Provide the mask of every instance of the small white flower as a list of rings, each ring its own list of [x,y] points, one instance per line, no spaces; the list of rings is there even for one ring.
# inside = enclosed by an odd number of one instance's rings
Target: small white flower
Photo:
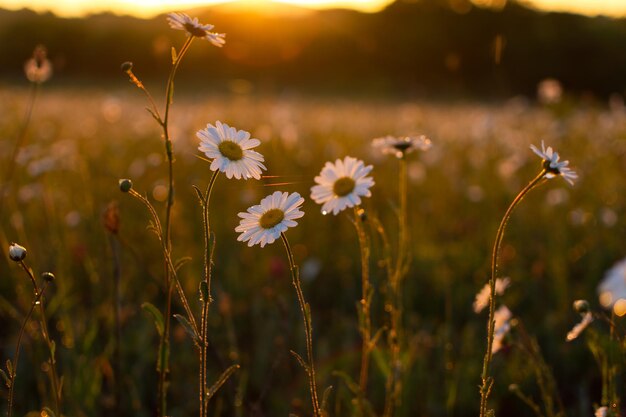
[[[27,251],[24,247],[20,245],[15,243],[11,243],[9,247],[9,256],[11,260],[15,262],[19,262],[23,260],[26,256],[27,255]]]
[[[569,161],[559,161],[560,158],[557,152],[550,147],[545,148],[544,142],[542,140],[542,147],[540,151],[536,146],[531,144],[530,147],[534,153],[541,157],[543,160],[543,167],[546,171],[545,178],[549,179],[559,175],[561,175],[571,186],[578,177],[576,172],[572,170],[568,167]]]
[[[47,53],[45,47],[39,45],[34,50],[32,58],[26,61],[24,68],[25,75],[30,82],[38,84],[44,83],[46,81],[52,76],[52,65],[47,58]]]
[[[566,341],[571,341],[577,338],[593,320],[593,316],[591,312],[586,312],[588,313],[583,314],[582,319],[579,323],[574,326],[568,333],[566,337]]]
[[[602,407],[597,408],[594,415],[596,417],[608,417],[608,407],[604,406]]]
[[[492,354],[500,350],[503,345],[504,338],[509,331],[511,327],[510,322],[512,315],[511,311],[505,306],[501,306],[498,310],[495,311],[494,318],[495,323],[494,328],[494,338],[492,346]]]
[[[483,309],[489,305],[490,289],[489,283],[487,283],[480,291],[476,296],[473,306],[474,312],[477,313],[481,312]],[[497,278],[495,284],[495,295],[502,295],[507,288],[510,284],[510,278],[506,277],[507,278]]]
[[[618,310],[622,310],[622,307],[618,305],[626,303],[626,258],[617,263],[609,270],[605,273],[604,277],[598,287],[599,299],[602,306],[606,308],[614,308],[619,306]]]
[[[259,139],[251,138],[248,132],[231,127],[224,123],[217,121],[215,126],[208,124],[206,128],[197,132],[196,135],[201,141],[198,149],[203,152],[209,158],[213,160],[210,167],[212,171],[220,171],[226,174],[227,178],[246,179],[251,178],[260,179],[262,171],[267,169],[263,164],[264,160],[263,155],[250,149],[257,147],[260,143]]]
[[[372,147],[379,149],[384,154],[390,154],[394,155],[398,158],[402,158],[404,155],[414,151],[415,150],[420,150],[425,151],[431,148],[432,144],[431,140],[423,135],[418,136],[411,136],[401,137],[387,136],[374,139],[372,143]]]
[[[196,37],[207,40],[217,47],[222,47],[225,43],[225,34],[210,32],[214,25],[208,24],[201,24],[196,17],[192,18],[185,13],[176,12],[167,14],[167,20],[171,28],[184,31],[191,37]]]
[[[272,194],[262,199],[259,205],[255,205],[251,207],[245,212],[241,212],[237,215],[241,218],[240,224],[234,230],[241,233],[237,240],[243,242],[248,242],[248,246],[250,247],[258,243],[262,247],[273,242],[280,237],[281,233],[285,232],[290,227],[295,227],[298,223],[294,220],[300,218],[305,214],[299,208],[305,200],[297,193],[290,193],[277,191]]]
[[[369,188],[375,184],[371,177],[367,176],[373,168],[371,165],[365,166],[363,162],[347,155],[343,160],[337,159],[335,163],[327,162],[323,168],[319,176],[315,177],[316,185],[311,188],[311,198],[317,203],[322,205],[322,213],[325,214],[332,211],[335,215],[341,211],[348,207],[353,207],[361,204],[361,197],[370,197],[371,195]]]

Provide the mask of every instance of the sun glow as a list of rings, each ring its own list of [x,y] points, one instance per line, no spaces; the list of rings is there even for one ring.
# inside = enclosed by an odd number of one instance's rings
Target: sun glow
[[[0,8],[14,9],[29,8],[39,12],[51,11],[58,15],[75,17],[93,13],[108,12],[133,15],[141,17],[152,17],[158,14],[177,10],[182,11],[199,7],[221,4],[232,4],[242,8],[262,8],[271,6],[275,9],[281,5],[291,5],[314,9],[333,8],[348,8],[368,12],[376,12],[390,4],[395,0],[0,0]],[[540,9],[552,11],[564,11],[591,15],[602,14],[613,16],[626,16],[626,1],[622,0],[528,0],[528,4],[532,5]],[[485,0],[471,0],[479,4]]]

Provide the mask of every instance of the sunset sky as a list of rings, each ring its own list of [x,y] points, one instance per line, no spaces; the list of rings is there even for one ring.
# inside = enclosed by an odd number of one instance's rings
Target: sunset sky
[[[105,11],[110,11],[148,17],[167,11],[178,10],[225,2],[225,0],[84,0],[0,0],[0,8],[17,9],[26,7],[40,11],[49,10],[64,16],[78,16],[88,13],[95,13]],[[604,14],[614,16],[626,16],[626,0],[528,0],[529,3],[546,10],[569,11],[593,15],[598,14]],[[274,0],[275,3],[285,3],[314,8],[337,7],[346,7],[371,12],[379,10],[394,0]],[[269,0],[237,0],[257,7],[267,4]]]

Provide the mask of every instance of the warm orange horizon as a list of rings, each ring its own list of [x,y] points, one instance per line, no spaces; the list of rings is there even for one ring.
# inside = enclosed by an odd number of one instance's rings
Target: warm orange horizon
[[[317,9],[329,8],[333,7],[349,8],[366,12],[377,12],[394,1],[392,0],[226,0],[60,0],[0,0],[0,8],[14,9],[29,8],[39,12],[50,11],[60,16],[77,17],[100,12],[111,12],[119,14],[128,14],[140,17],[152,17],[158,14],[175,10],[181,10],[223,3],[242,3],[242,7],[261,8],[269,4],[288,4]],[[593,15],[605,15],[617,17],[626,17],[626,0],[525,0],[529,4],[545,11],[561,11]],[[484,1],[477,0],[477,4]]]

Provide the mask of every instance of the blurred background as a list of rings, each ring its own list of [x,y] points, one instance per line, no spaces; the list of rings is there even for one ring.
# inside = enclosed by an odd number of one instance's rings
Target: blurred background
[[[325,163],[350,154],[374,165],[372,197],[363,204],[367,212],[378,215],[390,236],[397,235],[397,161],[373,151],[370,139],[386,135],[426,134],[434,143],[430,152],[410,155],[408,167],[412,265],[404,293],[407,348],[402,360],[406,370],[400,417],[477,416],[486,315],[472,312],[474,296],[488,280],[491,246],[502,215],[519,190],[539,172],[541,162],[528,145],[553,145],[581,177],[573,188],[558,177],[531,193],[513,214],[504,241],[500,271],[513,282],[501,300],[539,345],[568,416],[590,416],[603,402],[603,358],[594,357],[587,345],[608,346],[608,327],[597,320],[578,341],[565,342],[565,335],[581,318],[570,308],[574,299],[588,299],[594,311],[602,311],[596,288],[610,267],[626,256],[626,107],[626,3],[622,1],[522,2],[449,0],[404,0],[375,2],[253,1],[216,4],[149,2],[106,2],[57,1],[53,3],[0,0],[0,176],[15,155],[15,175],[3,184],[0,227],[0,364],[12,356],[19,325],[31,303],[30,281],[7,256],[8,242],[15,241],[28,248],[27,262],[36,272],[53,271],[58,277],[47,298],[47,309],[64,383],[64,415],[152,417],[155,408],[157,335],[151,319],[141,308],[143,301],[164,306],[162,258],[144,206],[118,191],[118,178],[131,178],[137,191],[146,195],[162,215],[165,205],[167,169],[160,128],[146,111],[147,100],[120,69],[121,62],[130,61],[161,107],[172,47],[181,48],[185,34],[169,29],[163,12],[183,9],[228,35],[223,49],[196,40],[179,68],[171,120],[177,189],[173,217],[174,258],[192,257],[179,275],[194,309],[202,266],[201,214],[192,185],[205,189],[211,173],[197,150],[196,131],[220,119],[261,139],[269,177],[259,182],[217,179],[210,219],[217,238],[211,332],[210,381],[232,362],[242,367],[213,400],[210,412],[216,416],[310,416],[305,374],[288,351],[305,352],[301,322],[282,246],[249,248],[236,241],[237,214],[275,190],[296,191],[307,197],[299,226],[288,231],[312,310],[320,390],[332,384],[331,416],[357,416],[348,387],[333,371],[357,377],[360,351],[356,302],[361,297],[358,242],[348,213],[325,217],[308,197],[313,180]],[[532,362],[518,343],[517,331],[494,359],[495,384],[491,402],[498,416],[535,416],[508,388],[512,383],[540,404],[541,396]],[[48,358],[35,321],[28,329],[17,382],[15,415],[38,415],[42,406],[51,404],[44,362]],[[173,326],[169,415],[197,415],[196,355],[183,327]],[[23,65],[38,44],[46,45],[53,69],[52,78],[39,87],[29,125],[24,124],[31,94]],[[373,237],[371,278],[376,291],[373,302],[374,328],[383,328],[389,320],[384,307],[385,275],[380,241]],[[383,343],[373,362],[369,397],[377,414],[382,412],[387,354]],[[114,303],[121,304],[119,357],[115,340]],[[618,392],[624,396],[624,370],[615,368]],[[120,299],[115,296],[115,269],[120,266]],[[118,212],[118,230],[103,220]],[[7,390],[1,389],[0,410],[5,410]],[[24,139],[17,154],[12,153],[19,137]]]

